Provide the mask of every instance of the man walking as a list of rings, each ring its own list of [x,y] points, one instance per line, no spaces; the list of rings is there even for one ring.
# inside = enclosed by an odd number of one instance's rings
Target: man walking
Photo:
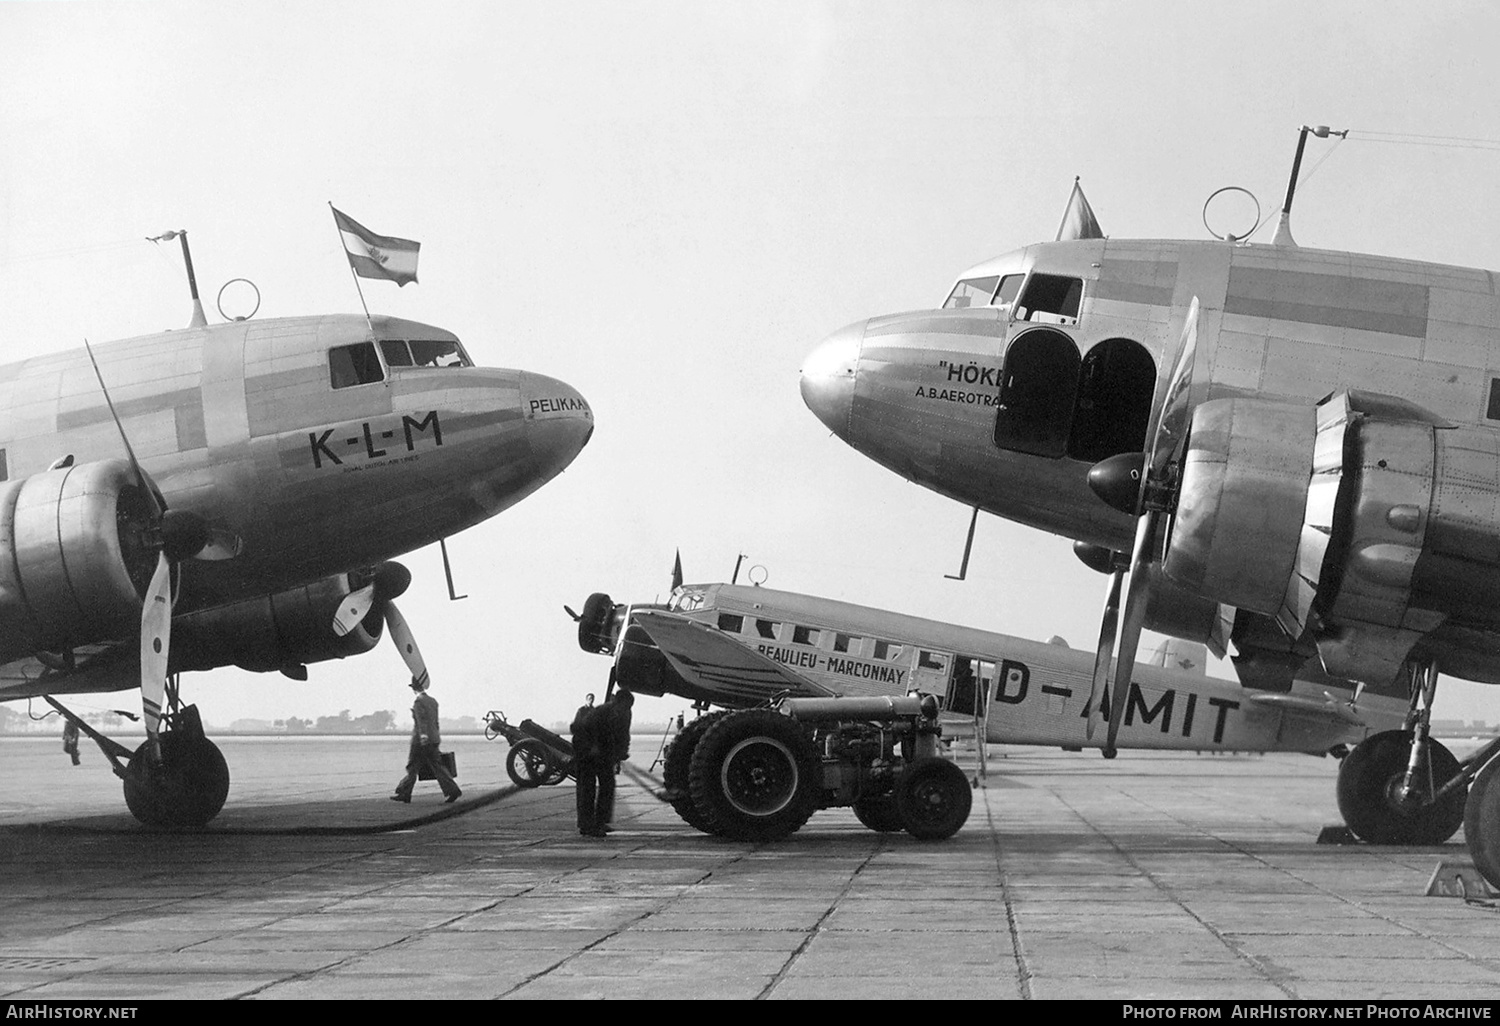
[[[414,723],[405,775],[397,786],[391,800],[409,803],[419,772],[425,769],[437,780],[445,796],[445,803],[452,803],[461,796],[461,790],[443,765],[440,756],[439,707],[437,701],[425,692],[429,682],[424,678],[412,677],[411,686],[415,696],[412,712]]]

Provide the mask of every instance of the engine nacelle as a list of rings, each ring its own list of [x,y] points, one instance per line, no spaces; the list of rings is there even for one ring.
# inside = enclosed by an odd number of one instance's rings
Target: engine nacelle
[[[1163,569],[1177,584],[1219,603],[1274,618],[1290,639],[1310,635],[1329,674],[1354,680],[1385,681],[1421,641],[1450,660],[1466,644],[1447,636],[1500,631],[1500,432],[1484,427],[1454,425],[1398,398],[1354,392],[1336,394],[1313,408],[1234,398],[1203,403],[1194,412]]]
[[[172,627],[171,672],[205,670],[232,664],[254,672],[291,670],[304,664],[363,654],[376,645],[385,627],[379,602],[352,631],[340,638],[331,627],[340,604],[355,588],[348,575],[336,575],[299,588],[175,618]]]
[[[63,651],[78,645],[139,633],[142,599],[156,565],[159,550],[149,537],[151,508],[130,465],[122,460],[108,460],[45,471],[17,481],[0,482],[0,658],[10,659],[40,651]]]
[[[1189,590],[1234,607],[1272,615],[1280,610],[1295,563],[1308,496],[1312,449],[1316,428],[1316,409],[1241,398],[1209,401],[1195,408],[1182,469],[1176,515],[1173,520],[1163,567],[1167,575]]]

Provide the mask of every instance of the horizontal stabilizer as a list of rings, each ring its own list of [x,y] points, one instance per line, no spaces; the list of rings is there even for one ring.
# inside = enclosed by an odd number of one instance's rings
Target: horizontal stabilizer
[[[759,703],[787,693],[797,697],[827,697],[835,694],[712,626],[681,615],[658,610],[640,610],[633,613],[632,620],[645,631],[674,669],[688,682],[716,696],[714,702],[736,706]]]

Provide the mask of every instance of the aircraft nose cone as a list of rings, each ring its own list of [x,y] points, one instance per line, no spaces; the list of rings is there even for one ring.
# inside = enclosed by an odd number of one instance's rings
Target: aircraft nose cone
[[[853,395],[856,369],[868,321],[861,321],[842,328],[828,336],[809,353],[803,364],[800,387],[804,402],[820,421],[841,438],[847,437]]]
[[[592,435],[594,420],[591,407],[578,391],[562,381],[539,374],[524,372],[520,375],[520,396],[533,456],[553,474],[560,472],[577,456]]]

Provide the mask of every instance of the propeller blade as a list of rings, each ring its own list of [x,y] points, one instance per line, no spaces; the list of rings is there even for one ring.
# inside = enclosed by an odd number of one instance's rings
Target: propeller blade
[[[563,607],[565,611],[575,623],[581,621],[581,615],[576,612],[570,607],[564,603]]]
[[[115,408],[90,345],[85,338],[85,348],[109,409],[120,435],[130,463],[137,479],[137,484],[145,494],[153,514],[153,519],[159,520],[164,510],[156,495],[155,490],[148,484],[144,471],[136,457],[122,423]]]
[[[352,631],[368,614],[374,602],[375,585],[372,583],[346,596],[334,618],[333,629],[336,635],[343,637]]]
[[[1149,510],[1139,521],[1131,564],[1130,577],[1120,631],[1119,648],[1112,685],[1110,714],[1104,754],[1106,758],[1113,758],[1117,751],[1116,742],[1127,704],[1138,647],[1147,607],[1148,567],[1155,557],[1156,538],[1161,516],[1158,510]]]
[[[168,664],[171,620],[170,569],[165,553],[160,555],[144,600],[141,623],[141,645],[140,656],[142,704],[146,731],[154,747],[157,743]]]
[[[1194,296],[1187,312],[1172,375],[1163,401],[1162,410],[1147,466],[1148,475],[1159,475],[1183,443],[1189,423],[1191,410],[1190,397],[1197,344],[1200,332],[1201,310],[1198,298]]]
[[[1102,715],[1101,708],[1106,689],[1118,629],[1120,600],[1124,571],[1118,570],[1111,573],[1110,586],[1103,616],[1088,707],[1086,738],[1092,740]]]
[[[391,638],[398,648],[414,679],[422,682],[425,687],[429,679],[427,668],[408,625],[393,602],[386,602],[385,607],[385,619]]]

